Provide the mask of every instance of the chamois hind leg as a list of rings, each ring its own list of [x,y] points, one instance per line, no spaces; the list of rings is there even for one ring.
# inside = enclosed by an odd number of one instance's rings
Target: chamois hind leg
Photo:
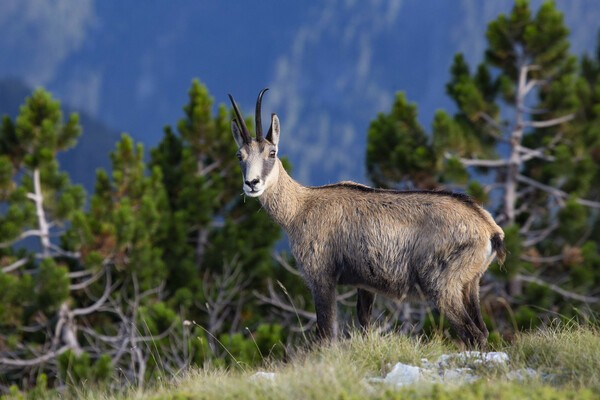
[[[335,338],[337,327],[336,315],[337,311],[336,288],[335,284],[322,284],[320,285],[315,285],[312,291],[317,317],[317,336],[319,340],[329,340]]]
[[[357,292],[358,297],[357,300],[357,314],[359,322],[362,328],[368,329],[370,325],[370,321],[373,305],[375,297],[375,294],[369,291],[362,289],[358,289]]]
[[[465,285],[463,289],[463,299],[467,312],[476,325],[486,338],[490,335],[483,319],[480,306],[479,295],[479,282],[480,278],[476,277],[470,282]]]
[[[448,321],[458,334],[458,335],[465,345],[470,348],[478,348],[483,349],[487,348],[487,339],[483,332],[479,329],[477,325],[469,315],[463,303],[462,292],[458,296],[447,293],[438,306]]]

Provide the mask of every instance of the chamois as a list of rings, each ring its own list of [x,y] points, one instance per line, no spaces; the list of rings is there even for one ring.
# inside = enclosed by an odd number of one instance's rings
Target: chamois
[[[486,348],[488,332],[482,317],[479,302],[479,280],[495,256],[502,263],[505,257],[504,234],[489,213],[465,194],[442,191],[402,191],[377,189],[351,182],[344,182],[317,187],[303,186],[290,177],[277,157],[280,134],[280,124],[277,116],[272,114],[269,132],[263,137],[261,118],[261,100],[266,88],[259,93],[256,105],[256,139],[252,138],[234,98],[229,95],[236,116],[231,125],[233,136],[239,148],[237,153],[243,177],[243,190],[247,196],[258,197],[267,214],[286,231],[299,270],[313,297],[317,316],[317,335],[325,339],[335,337],[336,315],[336,288],[337,284],[355,286],[358,292],[357,311],[360,326],[368,327],[376,293],[399,300],[429,300],[441,311],[468,347]]]

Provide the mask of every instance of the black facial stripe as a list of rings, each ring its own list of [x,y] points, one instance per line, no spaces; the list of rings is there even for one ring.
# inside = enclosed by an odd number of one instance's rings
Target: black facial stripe
[[[248,164],[247,161],[244,161],[240,163],[241,170],[242,172],[242,176],[244,180],[246,180],[246,176]]]
[[[272,170],[275,164],[275,159],[273,158],[269,158],[263,161],[263,166],[261,176],[261,180],[264,182]]]

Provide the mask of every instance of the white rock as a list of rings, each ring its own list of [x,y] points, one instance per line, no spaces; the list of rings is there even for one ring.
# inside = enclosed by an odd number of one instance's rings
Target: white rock
[[[472,369],[468,368],[457,368],[453,369],[444,370],[442,378],[444,383],[462,384],[467,383],[471,383],[477,381],[480,377],[472,373]]]
[[[368,379],[366,383],[382,383],[396,386],[400,386],[421,383],[465,384],[475,382],[481,378],[475,374],[475,367],[498,366],[506,366],[510,358],[503,352],[493,352],[483,353],[476,351],[441,355],[434,364],[426,359],[421,359],[422,368],[401,363],[397,363],[384,378],[377,377]],[[539,375],[536,371],[530,368],[526,368],[508,372],[505,379],[522,381],[528,378]]]
[[[414,366],[408,365],[401,363],[397,363],[393,368],[387,375],[383,380],[386,384],[393,384],[397,386],[412,384],[417,382],[423,379],[423,374],[421,368]]]
[[[538,375],[537,371],[531,368],[526,368],[524,369],[520,369],[508,372],[506,376],[507,380],[514,380],[523,381],[528,378],[532,378],[537,376]]]
[[[275,378],[276,374],[271,372],[267,372],[259,371],[249,377],[249,379],[254,380],[272,380]]]
[[[440,367],[445,367],[452,361],[464,365],[471,363],[476,365],[481,364],[505,364],[510,360],[507,354],[503,352],[492,352],[482,353],[478,351],[467,351],[465,352],[450,354],[446,354],[439,356],[437,362]]]
[[[506,353],[502,352],[489,352],[481,354],[481,357],[484,362],[489,363],[504,364],[508,363],[509,359],[509,357]]]

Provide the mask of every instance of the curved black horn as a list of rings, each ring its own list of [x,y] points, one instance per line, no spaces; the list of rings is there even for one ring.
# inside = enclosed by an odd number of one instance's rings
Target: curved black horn
[[[245,123],[245,121],[234,99],[231,94],[228,94],[229,97],[234,109],[234,111],[237,117],[237,121],[238,125],[241,129],[242,138],[245,144],[246,143],[250,143],[251,141],[251,137],[248,129]]]
[[[265,92],[270,89],[266,88],[265,87],[259,94],[257,99],[255,113],[256,133],[256,138],[258,141],[262,141],[263,139],[262,123],[261,118],[261,107],[262,97]]]

